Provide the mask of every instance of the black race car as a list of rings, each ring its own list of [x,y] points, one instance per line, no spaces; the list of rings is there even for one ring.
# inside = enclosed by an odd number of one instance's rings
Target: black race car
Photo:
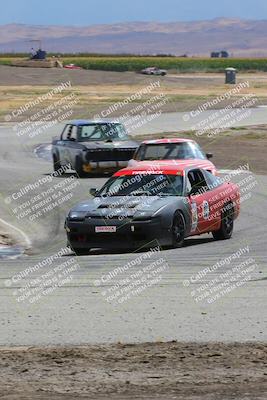
[[[84,120],[77,120],[66,124],[59,140],[52,141],[52,153],[54,169],[56,171],[60,170],[62,166],[69,166],[76,171],[80,178],[92,173],[114,172],[126,166],[128,161],[131,159],[139,144],[128,136],[124,126],[118,122],[101,121],[97,122]]]
[[[138,248],[156,245],[180,247],[187,236],[197,235],[211,231],[215,239],[227,239],[231,237],[233,229],[233,221],[239,215],[240,197],[238,188],[235,184],[222,182],[210,172],[192,165],[184,166],[172,165],[153,169],[149,167],[128,168],[119,171],[98,191],[91,189],[91,192],[95,197],[78,204],[71,209],[65,222],[68,244],[76,254],[87,254],[91,248]]]

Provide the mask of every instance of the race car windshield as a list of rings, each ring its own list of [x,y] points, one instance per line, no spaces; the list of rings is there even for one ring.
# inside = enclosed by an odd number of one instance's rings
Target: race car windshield
[[[183,177],[178,175],[152,174],[137,174],[135,175],[127,175],[115,177],[110,178],[108,181],[98,193],[97,196],[145,196],[183,196]]]
[[[141,145],[138,151],[136,156],[136,160],[140,161],[149,160],[154,160],[185,159],[206,159],[206,155],[202,151],[199,146],[195,143],[188,142],[182,142],[180,143],[173,143],[151,144]]]
[[[129,140],[126,130],[122,124],[107,123],[103,124],[94,123],[94,124],[83,125],[79,127],[78,136],[78,141],[83,142],[94,141],[98,141]]]

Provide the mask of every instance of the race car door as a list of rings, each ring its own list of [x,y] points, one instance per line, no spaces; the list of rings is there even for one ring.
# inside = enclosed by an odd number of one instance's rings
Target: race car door
[[[213,217],[210,212],[211,209],[215,200],[212,191],[210,189],[206,179],[204,171],[200,169],[192,169],[187,172],[187,177],[186,184],[187,186],[188,200],[191,207],[191,234],[198,234],[210,231],[210,230],[214,223]]]

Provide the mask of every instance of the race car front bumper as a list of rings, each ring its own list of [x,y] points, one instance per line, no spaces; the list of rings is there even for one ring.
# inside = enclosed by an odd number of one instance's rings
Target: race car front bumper
[[[155,245],[159,245],[163,246],[171,244],[171,235],[170,230],[162,227],[160,222],[160,218],[153,218],[143,221],[134,221],[113,219],[108,221],[101,218],[97,219],[86,219],[82,221],[73,221],[67,220],[65,226],[67,234],[68,243],[71,248],[81,249],[100,248],[131,248],[150,247]]]

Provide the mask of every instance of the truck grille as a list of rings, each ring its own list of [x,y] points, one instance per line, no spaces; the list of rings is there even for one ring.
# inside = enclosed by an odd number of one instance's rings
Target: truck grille
[[[126,161],[130,160],[133,156],[135,149],[113,149],[109,150],[103,149],[96,149],[98,150],[89,151],[87,152],[86,157],[87,161],[97,162],[102,161]]]

